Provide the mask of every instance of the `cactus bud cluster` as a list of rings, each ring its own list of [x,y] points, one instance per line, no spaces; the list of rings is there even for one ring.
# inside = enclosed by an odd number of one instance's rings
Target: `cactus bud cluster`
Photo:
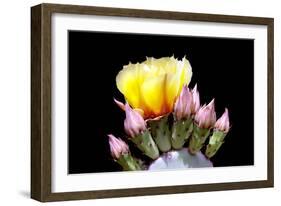
[[[163,57],[158,59],[151,57],[140,63],[130,63],[124,66],[119,72],[116,77],[116,85],[118,89],[124,96],[126,103],[114,99],[115,103],[125,112],[124,129],[126,135],[121,139],[109,134],[109,142],[112,158],[125,170],[139,170],[153,168],[157,168],[157,166],[152,164],[160,163],[168,168],[194,167],[213,166],[209,159],[213,157],[222,145],[230,127],[228,110],[226,108],[223,115],[217,120],[216,116],[214,99],[208,104],[201,105],[200,100],[200,96],[196,84],[192,90],[188,86],[191,80],[192,74],[192,68],[188,60],[184,56],[180,61],[173,56],[171,57]],[[140,160],[131,154],[127,141],[131,143],[146,156],[145,161],[146,167],[140,164]],[[175,163],[177,158],[181,163]]]
[[[230,127],[228,109],[226,108],[224,113],[218,120],[216,119],[215,104],[214,98],[209,104],[200,105],[200,96],[196,85],[191,91],[186,84],[184,85],[174,104],[173,111],[167,114],[151,119],[144,119],[142,113],[136,109],[131,108],[128,103],[122,104],[124,103],[114,100],[116,104],[125,111],[124,130],[127,135],[127,139],[132,142],[141,152],[153,161],[156,161],[162,153],[165,158],[165,154],[171,151],[183,151],[185,144],[186,146],[186,150],[191,156],[196,154],[201,151],[205,144],[207,139],[209,139],[205,152],[205,156],[209,158],[213,157],[223,143],[226,135],[229,131]],[[131,155],[128,145],[122,140],[111,135],[108,134],[111,153],[112,157],[122,166],[124,170],[139,170],[143,168],[138,164],[139,160]],[[194,156],[196,159],[198,156]],[[208,163],[207,165],[213,165]],[[155,167],[147,167],[151,168]]]

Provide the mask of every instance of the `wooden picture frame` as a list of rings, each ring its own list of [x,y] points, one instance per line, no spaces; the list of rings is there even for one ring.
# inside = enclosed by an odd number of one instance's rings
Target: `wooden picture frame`
[[[273,130],[273,101],[274,97],[273,82],[273,45],[274,23],[273,18],[249,17],[207,14],[177,12],[144,10],[113,8],[69,5],[47,4],[41,4],[31,8],[31,197],[42,202],[54,201],[75,200],[98,198],[120,197],[127,196],[168,194],[226,190],[258,188],[273,187],[274,179],[274,162],[273,157],[274,153]],[[52,78],[51,74],[52,70],[51,38],[52,26],[51,18],[54,13],[58,13],[82,15],[90,15],[120,17],[153,19],[176,20],[198,22],[209,22],[250,25],[262,25],[267,27],[267,169],[267,178],[263,180],[235,182],[230,182],[183,185],[173,185],[157,187],[148,187],[99,190],[59,192],[52,192],[52,160],[51,156],[52,146],[51,136],[52,132],[51,124],[52,118],[51,98]]]

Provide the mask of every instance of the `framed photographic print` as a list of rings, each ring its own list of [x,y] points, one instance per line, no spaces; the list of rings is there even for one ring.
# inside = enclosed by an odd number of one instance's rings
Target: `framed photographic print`
[[[273,18],[267,18],[174,12],[50,4],[41,4],[31,8],[31,111],[31,197],[42,202],[67,200],[195,192],[238,189],[273,187],[273,147]]]

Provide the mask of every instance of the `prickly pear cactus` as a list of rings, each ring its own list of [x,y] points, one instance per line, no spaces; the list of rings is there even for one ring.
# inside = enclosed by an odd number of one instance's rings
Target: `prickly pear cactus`
[[[191,67],[187,59],[178,60],[173,57],[165,57],[159,59],[149,58],[143,63],[131,64],[124,66],[117,76],[116,81],[118,89],[124,96],[126,100],[125,104],[119,101],[115,100],[118,106],[125,111],[126,117],[124,121],[124,128],[126,136],[118,138],[110,134],[109,139],[111,154],[114,160],[126,171],[145,170],[180,169],[207,167],[214,167],[210,160],[216,153],[222,145],[230,128],[229,121],[228,108],[218,120],[216,116],[214,99],[208,104],[201,105],[197,84],[191,91],[188,87],[192,74]],[[132,142],[132,145],[142,153],[142,157],[132,154],[127,142]]]

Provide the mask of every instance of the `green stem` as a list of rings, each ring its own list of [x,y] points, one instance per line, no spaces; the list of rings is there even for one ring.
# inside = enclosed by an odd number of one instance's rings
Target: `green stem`
[[[124,171],[132,171],[141,170],[141,168],[139,164],[138,164],[136,159],[129,153],[124,154],[120,155],[120,157],[116,160],[119,165],[121,165]]]
[[[223,133],[225,132],[215,130],[210,138],[209,143],[207,146],[205,153],[205,155],[209,158],[210,158],[216,154],[216,153],[222,145],[224,141],[224,139],[226,135],[226,133]]]
[[[168,119],[168,115],[164,116],[161,119],[157,120],[151,120],[147,123],[149,124],[151,128],[151,132],[152,136],[156,143],[160,151],[165,152],[169,151],[171,148],[171,132],[169,126]]]
[[[149,131],[150,130],[147,130],[134,137],[130,138],[130,139],[144,154],[152,159],[157,159],[159,156],[159,151]]]
[[[172,130],[172,136],[171,140],[172,146],[174,149],[181,149],[190,136],[192,132],[193,128],[193,123],[191,118],[186,119],[178,120],[173,123]]]
[[[191,139],[189,145],[189,152],[192,154],[194,154],[200,151],[204,144],[206,140],[210,133],[210,129],[201,128],[194,124],[194,127]]]

